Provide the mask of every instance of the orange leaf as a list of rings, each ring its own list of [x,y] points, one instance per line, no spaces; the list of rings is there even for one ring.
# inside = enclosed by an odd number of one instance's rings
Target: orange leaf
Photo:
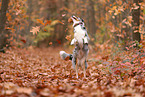
[[[44,32],[47,32],[46,28],[45,30],[44,28]]]
[[[47,24],[51,24],[51,20],[47,20],[45,24],[46,27]]]
[[[44,25],[43,21],[39,19],[36,19],[37,21],[43,25]]]
[[[59,21],[58,20],[59,23],[64,24],[63,22]]]
[[[7,19],[10,21],[12,19],[10,14],[8,13],[6,13]]]
[[[71,41],[71,35],[67,35],[65,38],[69,41]]]
[[[6,34],[5,37],[8,37],[8,34]]]
[[[22,39],[20,40],[24,43],[26,43],[26,40]]]
[[[49,42],[49,45],[52,45],[52,42]]]
[[[5,27],[5,29],[11,30],[13,34],[15,31],[15,29],[9,27]]]

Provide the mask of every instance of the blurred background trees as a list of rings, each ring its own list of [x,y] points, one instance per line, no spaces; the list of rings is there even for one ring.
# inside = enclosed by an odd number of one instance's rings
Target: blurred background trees
[[[5,46],[7,42],[6,43],[7,39],[7,37],[6,39],[5,34],[8,34],[5,30],[6,19],[7,19],[6,15],[8,7],[9,1],[10,0],[3,0],[1,3],[0,17],[0,49],[4,48],[2,47]]]
[[[51,45],[57,46],[70,44],[67,39],[73,37],[73,29],[71,24],[68,24],[67,20],[71,15],[75,15],[84,19],[89,34],[91,38],[91,44],[98,50],[98,46],[110,44],[118,45],[124,48],[129,45],[130,42],[135,41],[139,42],[145,40],[145,21],[144,23],[145,17],[145,0],[9,0],[0,0],[0,49],[8,46],[27,47],[33,45],[40,47],[47,47]]]

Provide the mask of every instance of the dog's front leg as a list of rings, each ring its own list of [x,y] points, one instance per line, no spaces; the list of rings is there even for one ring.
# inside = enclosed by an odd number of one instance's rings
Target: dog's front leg
[[[73,55],[72,63],[74,70],[75,68],[76,74],[76,78],[78,78],[78,65],[76,61],[76,59]]]
[[[75,68],[76,72],[76,77],[78,80],[78,65],[77,63]]]
[[[84,76],[85,79],[86,77],[86,64],[85,63],[86,59],[84,57],[81,62],[81,65],[83,70]]]
[[[85,68],[86,70],[88,65],[86,59],[85,61]]]
[[[76,61],[77,61],[77,52],[78,54],[77,50],[78,52],[78,47],[76,46],[73,52],[72,64],[74,69],[75,69],[76,73],[76,78],[78,78],[78,65]]]
[[[83,49],[83,50],[85,54],[85,59],[83,63],[83,67],[84,77],[86,77],[86,70],[88,65],[86,59],[89,51],[88,46],[87,42],[86,44],[85,42]]]
[[[72,63],[72,65],[75,70],[76,67],[76,62],[77,54],[76,47],[73,52]]]
[[[83,68],[84,78],[86,78],[86,71],[85,64],[83,64]]]

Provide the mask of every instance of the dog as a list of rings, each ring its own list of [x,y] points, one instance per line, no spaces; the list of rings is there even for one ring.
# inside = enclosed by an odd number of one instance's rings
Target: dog
[[[76,78],[78,78],[78,67],[81,66],[83,70],[84,76],[86,79],[86,70],[88,65],[86,60],[89,52],[88,45],[89,37],[87,33],[87,31],[84,24],[84,20],[80,18],[73,15],[74,16],[71,16],[68,20],[69,23],[73,23],[74,33],[74,39],[72,39],[71,44],[71,45],[75,45],[75,49],[73,50],[73,54],[68,54],[64,51],[60,51],[60,55],[62,59],[67,60],[72,60],[72,64],[74,69],[75,69],[76,73]]]

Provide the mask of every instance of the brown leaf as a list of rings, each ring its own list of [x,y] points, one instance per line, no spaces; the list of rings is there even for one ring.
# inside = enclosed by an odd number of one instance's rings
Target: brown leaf
[[[48,88],[44,88],[41,92],[40,90],[40,95],[46,97],[50,96],[50,92],[49,94],[50,90]]]
[[[20,93],[24,93],[30,95],[32,92],[32,88],[19,87],[18,89],[17,87],[17,92]]]

